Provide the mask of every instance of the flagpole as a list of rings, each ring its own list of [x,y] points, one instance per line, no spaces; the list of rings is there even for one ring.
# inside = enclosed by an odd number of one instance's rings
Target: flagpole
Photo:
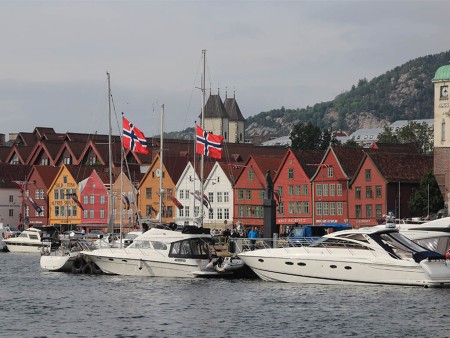
[[[108,138],[109,152],[109,205],[108,212],[109,210],[108,226],[108,230],[110,233],[114,233],[113,219],[112,217],[113,211],[112,184],[112,142],[111,138],[112,133],[111,110],[111,98],[110,77],[110,73],[107,71],[108,92],[108,96],[109,130]]]
[[[159,216],[159,220],[158,220],[160,224],[162,223],[163,203],[163,148],[163,141],[164,119],[164,104],[162,104],[161,107],[161,111],[160,132],[160,155],[159,172],[160,170],[159,185],[160,190],[159,193],[159,205],[160,209]]]
[[[201,88],[202,93],[201,116],[201,127],[203,130],[205,129],[204,120],[205,95],[205,79],[206,57],[206,51],[205,48],[202,52],[203,65],[202,69]],[[203,197],[203,193],[204,189],[203,185],[204,179],[204,151],[201,156],[200,171],[200,196]],[[203,227],[203,203],[201,203],[200,208],[201,212],[200,213],[200,227]]]
[[[123,191],[123,167],[124,155],[123,140],[121,136],[121,149],[120,178],[120,199],[119,203],[120,211],[119,232],[119,236],[120,246],[118,247],[122,248],[122,239],[123,223],[122,218],[123,220],[123,195],[122,197]],[[122,131],[123,129],[123,118],[122,119]],[[123,116],[123,112],[122,115]]]

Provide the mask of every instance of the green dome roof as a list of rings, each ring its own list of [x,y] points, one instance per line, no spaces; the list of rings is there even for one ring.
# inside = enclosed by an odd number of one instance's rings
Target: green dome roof
[[[442,80],[446,80],[450,79],[450,65],[444,65],[446,66],[442,66],[436,71],[435,76],[433,79],[433,81]]]

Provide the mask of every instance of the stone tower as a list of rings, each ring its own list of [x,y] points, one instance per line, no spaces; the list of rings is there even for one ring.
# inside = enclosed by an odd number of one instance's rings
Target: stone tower
[[[444,199],[448,211],[448,202],[450,198],[450,118],[449,95],[448,91],[450,82],[450,64],[448,65],[442,66],[437,70],[433,79],[434,87],[434,174]]]
[[[224,137],[224,142],[229,142],[229,116],[227,111],[219,95],[211,95],[211,93],[205,105],[204,114],[204,124],[205,130],[214,134],[215,135],[220,135]]]

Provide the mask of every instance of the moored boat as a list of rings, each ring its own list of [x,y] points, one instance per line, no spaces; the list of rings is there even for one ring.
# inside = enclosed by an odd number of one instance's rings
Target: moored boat
[[[91,251],[82,251],[85,259],[94,263],[105,273],[123,275],[157,277],[193,277],[198,275],[207,276],[216,276],[222,273],[214,268],[206,268],[214,257],[212,237],[208,229],[187,226],[180,229],[173,230],[169,228],[151,228],[140,236],[134,239],[133,243],[126,248],[104,248]]]
[[[34,253],[38,254],[44,252],[50,252],[55,249],[59,247],[60,243],[59,239],[56,236],[56,228],[50,226],[46,227],[33,227],[25,230],[21,232],[19,236],[15,237],[11,237],[4,240],[9,252]]]
[[[346,230],[326,235],[309,246],[293,246],[281,248],[264,248],[240,253],[239,256],[262,280],[271,281],[328,284],[389,284],[432,287],[450,286],[450,261],[440,254],[426,249],[413,242],[399,233],[398,229],[372,227],[368,228]]]

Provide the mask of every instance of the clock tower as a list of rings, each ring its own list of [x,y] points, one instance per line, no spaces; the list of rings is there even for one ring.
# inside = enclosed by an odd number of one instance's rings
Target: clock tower
[[[450,74],[450,64],[438,68],[433,79],[434,87],[434,174],[444,199],[448,211],[448,203],[450,199],[450,105],[449,96]]]

